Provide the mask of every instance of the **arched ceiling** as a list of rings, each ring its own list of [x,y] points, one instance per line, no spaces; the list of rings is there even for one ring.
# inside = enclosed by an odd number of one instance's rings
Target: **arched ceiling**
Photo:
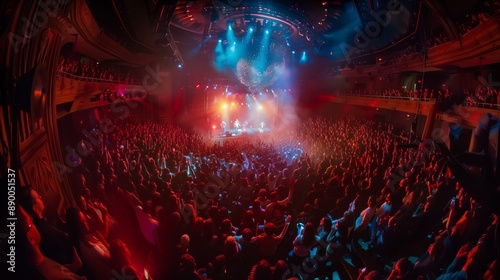
[[[291,49],[299,51],[306,50],[324,59],[344,62],[349,60],[348,55],[353,54],[357,57],[363,57],[383,51],[390,52],[405,48],[419,40],[419,32],[427,22],[435,22],[429,28],[443,28],[451,39],[455,41],[457,33],[453,26],[454,20],[458,20],[479,5],[480,0],[289,0],[268,0],[262,1],[245,0],[86,0],[103,30],[109,31],[139,52],[147,46],[157,49],[160,54],[175,56],[176,61],[182,60],[182,56],[197,50],[203,50],[203,45],[207,45],[209,50],[220,39],[224,40],[230,27],[236,36],[243,36],[255,28],[255,33],[269,31],[275,41],[286,43]],[[350,53],[351,49],[357,52]]]

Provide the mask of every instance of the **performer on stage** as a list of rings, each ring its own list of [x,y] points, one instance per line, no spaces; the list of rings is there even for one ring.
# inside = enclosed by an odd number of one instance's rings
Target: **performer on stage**
[[[260,129],[262,129],[263,130],[265,126],[265,122],[263,120],[260,124]]]
[[[237,118],[234,123],[234,127],[237,131],[239,129],[241,125],[240,124],[239,120]]]
[[[222,121],[220,125],[222,133],[225,133],[226,123],[227,122]]]

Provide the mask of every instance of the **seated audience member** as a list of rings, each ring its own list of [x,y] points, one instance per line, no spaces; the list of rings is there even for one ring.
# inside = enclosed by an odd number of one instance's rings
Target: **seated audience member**
[[[66,213],[66,218],[68,229],[70,239],[81,257],[83,265],[84,273],[90,277],[88,278],[105,279],[111,279],[111,269],[109,245],[105,239],[95,230],[91,230],[88,225],[84,214],[76,208],[70,207]]]
[[[21,280],[22,279],[70,280],[85,280],[86,278],[78,275],[71,271],[66,267],[43,255],[40,249],[41,237],[33,218],[28,215],[22,206],[17,206],[17,229],[16,242],[17,248],[22,254],[20,255],[25,265],[19,264],[19,268],[18,272]],[[79,267],[75,264],[74,269],[79,270],[81,267],[81,262],[79,262]],[[75,257],[75,262],[79,261],[77,254]]]
[[[25,186],[20,188],[20,190],[17,194],[17,198],[20,204],[25,210],[30,215],[33,217],[33,223],[36,225],[37,229],[41,236],[40,249],[45,256],[59,263],[64,265],[72,263],[73,259],[73,247],[67,234],[63,231],[55,227],[44,218],[43,214],[45,207],[41,196],[30,186]]]

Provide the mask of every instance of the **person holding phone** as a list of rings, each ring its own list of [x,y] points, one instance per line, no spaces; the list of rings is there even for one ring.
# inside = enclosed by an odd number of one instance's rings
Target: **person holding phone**
[[[296,264],[301,264],[305,258],[307,258],[311,253],[311,249],[319,243],[320,237],[316,235],[316,231],[314,226],[311,222],[307,222],[305,226],[301,225],[299,228],[299,234],[295,239],[293,243],[294,249],[290,252],[289,256],[291,263]]]

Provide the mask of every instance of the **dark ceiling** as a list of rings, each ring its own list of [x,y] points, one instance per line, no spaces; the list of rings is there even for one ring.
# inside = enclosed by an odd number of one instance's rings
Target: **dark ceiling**
[[[260,1],[238,0],[196,0],[192,1],[180,0],[176,1],[158,0],[86,0],[93,14],[99,24],[102,28],[133,51],[155,53],[164,57],[171,56],[178,60],[197,51],[211,50],[219,39],[224,41],[230,27],[236,36],[244,36],[251,29],[257,33],[266,31],[270,32],[273,40],[285,44],[292,50],[307,50],[321,58],[337,61],[346,60],[346,53],[354,49],[353,56],[365,56],[383,49],[393,48],[393,52],[400,44],[403,48],[415,42],[408,40],[419,40],[422,27],[428,22],[432,22],[431,28],[439,28],[444,18],[450,20],[459,20],[482,1],[474,0],[387,0],[295,0],[291,1],[277,0]],[[430,9],[426,6],[439,6],[439,9]]]
[[[312,50],[317,54],[336,57],[343,55],[343,46],[347,45],[356,47],[368,45],[364,51],[373,51],[394,43],[408,34],[416,31],[421,1],[413,0],[391,1],[398,4],[388,7],[387,1],[369,0],[348,1],[344,0],[304,1],[300,0],[296,1],[251,1],[233,0],[231,1],[178,1],[170,23],[170,29],[174,34],[174,38],[182,45],[188,47],[219,38],[224,37],[227,30],[230,25],[238,37],[247,33],[250,28],[260,31],[269,30],[275,40],[287,43],[292,49],[301,50]]]

